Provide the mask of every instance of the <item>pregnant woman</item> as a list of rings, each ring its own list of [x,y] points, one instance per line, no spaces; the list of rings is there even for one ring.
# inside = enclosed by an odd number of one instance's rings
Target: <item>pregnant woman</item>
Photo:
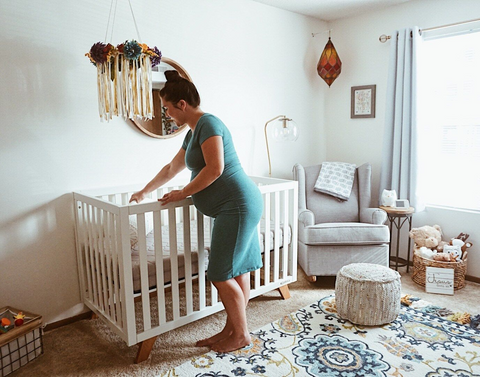
[[[196,208],[205,215],[215,218],[212,234],[207,276],[217,289],[227,314],[226,324],[221,332],[209,338],[198,341],[196,346],[208,346],[216,352],[229,352],[247,346],[251,341],[247,326],[246,309],[250,293],[250,272],[262,267],[262,263],[257,229],[263,210],[263,204],[260,192],[254,183],[245,173],[238,159],[230,133],[222,121],[213,115],[205,113],[200,108],[200,97],[194,84],[180,76],[177,71],[165,71],[167,81],[160,93],[166,112],[179,126],[186,123],[190,128],[178,153],[142,190],[132,195],[130,201],[140,202],[150,192],[162,186],[186,167],[191,171],[191,182],[182,189],[165,194],[160,201],[164,204],[184,199],[191,195]]]

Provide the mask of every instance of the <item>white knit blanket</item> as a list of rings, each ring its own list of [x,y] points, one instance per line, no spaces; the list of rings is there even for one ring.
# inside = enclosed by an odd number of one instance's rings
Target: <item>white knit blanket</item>
[[[355,175],[356,165],[354,164],[338,162],[323,162],[321,168],[320,172],[314,187],[315,191],[330,195],[342,200],[348,200],[350,196],[353,185]]]

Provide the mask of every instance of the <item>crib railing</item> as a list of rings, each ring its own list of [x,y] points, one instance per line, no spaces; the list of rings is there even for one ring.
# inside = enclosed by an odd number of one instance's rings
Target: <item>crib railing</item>
[[[190,198],[163,206],[158,201],[129,205],[128,200],[137,187],[74,193],[77,253],[80,286],[83,302],[94,312],[106,321],[110,328],[131,346],[165,332],[222,310],[223,305],[213,284],[206,279],[206,261],[208,257],[206,228],[211,219],[197,211]],[[298,195],[296,182],[269,178],[252,177],[259,187],[264,200],[264,215],[258,230],[260,239],[263,239],[263,269],[252,272],[252,298],[295,281],[297,260],[297,211]],[[140,277],[140,290],[134,291],[132,264],[132,247],[130,216],[136,216],[138,247],[138,266]],[[153,217],[153,248],[147,248],[147,224]],[[158,199],[166,192],[182,186],[163,187],[152,193],[151,198]],[[165,238],[168,238],[170,255],[164,256]],[[170,279],[165,279],[165,263],[170,264]],[[154,285],[152,286],[149,270],[154,266]],[[180,236],[177,234],[180,224],[183,229]],[[178,246],[183,243],[181,254]],[[166,225],[169,231],[163,234]],[[183,270],[179,265],[183,261]]]

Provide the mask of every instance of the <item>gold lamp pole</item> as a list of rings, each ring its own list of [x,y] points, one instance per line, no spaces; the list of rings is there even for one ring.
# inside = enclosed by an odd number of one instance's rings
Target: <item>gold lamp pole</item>
[[[267,153],[269,166],[269,177],[271,177],[271,162],[268,141],[267,128],[268,124],[278,119],[281,121],[281,125],[276,125],[276,131],[273,138],[288,141],[295,141],[298,137],[298,130],[295,123],[292,119],[288,118],[284,115],[280,115],[266,122],[264,129]]]

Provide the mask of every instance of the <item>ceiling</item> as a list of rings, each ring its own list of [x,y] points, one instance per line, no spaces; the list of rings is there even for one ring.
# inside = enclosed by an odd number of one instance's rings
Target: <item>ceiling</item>
[[[366,13],[370,11],[374,11],[410,1],[412,0],[252,0],[254,1],[293,12],[317,18],[324,21],[331,21],[342,18],[348,17],[362,13]]]

